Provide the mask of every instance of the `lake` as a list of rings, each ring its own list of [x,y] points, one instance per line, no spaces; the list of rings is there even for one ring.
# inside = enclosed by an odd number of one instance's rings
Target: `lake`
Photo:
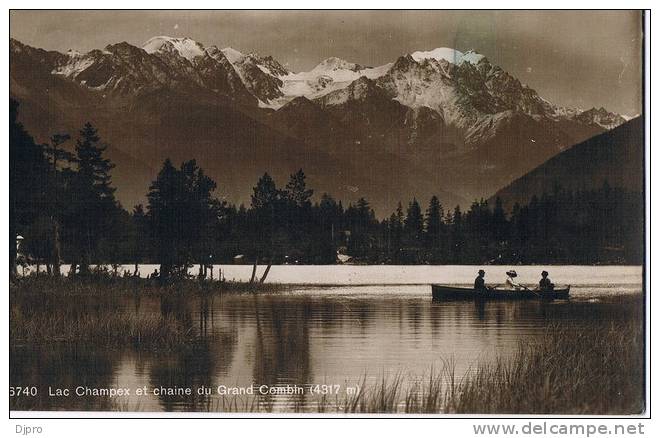
[[[479,266],[273,266],[267,281],[293,285],[280,292],[269,294],[227,294],[204,298],[193,296],[171,302],[169,297],[124,297],[119,310],[122,314],[169,315],[184,322],[197,334],[197,343],[173,352],[136,351],[130,347],[109,349],[77,345],[11,345],[10,378],[11,386],[38,386],[39,395],[18,405],[12,398],[12,409],[74,410],[195,411],[216,410],[225,403],[249,404],[250,397],[220,396],[217,388],[269,388],[305,387],[305,394],[271,394],[263,398],[273,411],[287,411],[295,404],[313,413],[320,394],[311,392],[315,385],[339,385],[342,394],[359,386],[402,375],[407,385],[450,363],[459,378],[478,364],[513,355],[521,342],[530,341],[542,334],[549,323],[585,324],[640,316],[642,284],[642,267],[515,266],[521,283],[535,284],[542,269],[547,269],[556,285],[571,284],[571,301],[471,302],[431,302],[429,283],[471,284]],[[226,280],[249,280],[252,266],[215,266],[216,276],[220,268]],[[485,266],[487,284],[504,282],[505,266]],[[73,393],[80,385],[89,395],[49,398],[48,388],[69,388]],[[105,397],[94,394],[92,388],[130,388],[130,396]],[[161,388],[162,392],[192,389],[193,395],[154,394],[153,390]],[[135,395],[136,388],[148,387],[147,395]],[[140,273],[149,272],[153,267],[143,266]]]

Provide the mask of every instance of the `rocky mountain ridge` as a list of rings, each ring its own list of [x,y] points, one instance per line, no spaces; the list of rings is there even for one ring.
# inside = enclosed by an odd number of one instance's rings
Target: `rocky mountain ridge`
[[[266,170],[283,179],[299,167],[304,167],[317,191],[327,191],[348,202],[365,195],[384,214],[400,201],[442,192],[445,204],[468,203],[472,198],[486,197],[568,147],[622,124],[627,118],[599,107],[584,111],[555,105],[481,54],[444,48],[408,53],[382,66],[370,67],[331,56],[307,72],[293,72],[274,58],[228,48],[208,47],[188,38],[153,37],[141,48],[122,42],[86,53],[45,51],[10,40],[10,95],[22,102],[21,116],[27,128],[43,139],[60,130],[74,131],[86,119],[94,120],[107,135],[115,154],[127,162],[117,167],[118,194],[127,205],[137,202],[163,159],[198,158],[222,184],[230,201],[247,202],[252,181]]]

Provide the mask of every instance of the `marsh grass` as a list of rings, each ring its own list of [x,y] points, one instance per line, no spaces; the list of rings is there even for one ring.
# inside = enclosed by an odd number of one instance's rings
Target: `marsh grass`
[[[566,326],[551,325],[545,332],[544,336],[530,344],[521,343],[515,356],[509,360],[499,359],[492,364],[481,365],[459,385],[460,394],[452,399],[453,411],[459,413],[602,414],[638,414],[644,410],[644,344],[642,326],[639,320],[632,319],[627,321],[598,323],[587,326],[572,325]]]
[[[575,324],[567,326],[549,325],[541,338],[531,343],[520,343],[516,354],[509,358],[497,357],[494,362],[479,364],[462,376],[457,376],[453,361],[445,361],[439,371],[432,370],[427,376],[407,381],[398,373],[390,379],[383,377],[376,384],[366,385],[366,378],[362,379],[361,391],[357,395],[348,397],[333,405],[326,399],[319,401],[318,412],[368,413],[457,414],[638,414],[644,411],[644,348],[642,327],[638,320],[598,324],[586,327]]]
[[[598,323],[588,326],[577,324],[562,325],[552,324],[547,327],[542,337],[530,343],[520,343],[515,355],[507,358],[499,356],[492,362],[482,362],[462,376],[457,376],[453,360],[444,361],[440,370],[431,370],[425,377],[404,379],[399,372],[391,378],[381,377],[378,382],[368,386],[366,376],[361,379],[359,394],[339,399],[320,398],[315,411],[323,413],[367,414],[374,413],[444,414],[572,414],[606,415],[638,414],[644,412],[644,347],[642,325],[637,319],[623,321]]]
[[[23,295],[28,294],[35,294],[41,296],[55,296],[59,297],[74,296],[107,296],[133,294],[148,295],[195,294],[213,294],[232,293],[236,294],[249,293],[273,293],[288,290],[292,286],[276,283],[256,283],[225,281],[221,282],[209,280],[185,279],[174,280],[166,284],[160,284],[157,280],[135,277],[117,277],[101,274],[91,274],[87,277],[77,277],[73,278],[63,277],[58,278],[42,274],[14,278],[10,282],[10,292]]]
[[[284,285],[235,283],[188,280],[180,280],[163,286],[151,279],[110,277],[106,275],[93,275],[87,278],[55,278],[45,275],[32,275],[27,277],[15,279],[10,283],[10,339],[13,345],[24,343],[39,344],[58,342],[73,342],[90,343],[98,347],[128,345],[138,348],[159,349],[170,349],[194,342],[195,332],[185,318],[177,318],[176,312],[183,308],[188,298],[212,296],[218,294],[274,293],[286,289]],[[122,306],[122,298],[154,297],[165,299],[164,306],[169,306],[172,314],[138,315],[126,311]]]
[[[119,316],[111,314],[94,315],[83,315],[73,320],[62,314],[34,314],[28,317],[13,311],[10,321],[10,338],[13,343],[92,342],[96,345],[110,346],[131,345],[137,347],[152,347],[163,348],[174,347],[187,343],[194,339],[192,332],[189,328],[182,327],[175,319],[158,316],[140,316],[125,314]]]
[[[644,348],[642,325],[637,319],[623,321],[598,323],[588,326],[572,323],[568,325],[549,324],[542,337],[530,343],[520,343],[516,353],[510,357],[497,357],[494,361],[479,364],[461,376],[457,375],[453,360],[444,360],[440,369],[431,369],[427,375],[418,377],[397,373],[389,377],[384,375],[369,385],[367,375],[362,376],[357,385],[360,389],[356,394],[344,396],[322,396],[306,407],[295,401],[285,408],[284,412],[312,412],[328,414],[366,414],[389,413],[426,414],[524,414],[622,415],[643,413],[644,407]],[[272,412],[272,404],[265,404],[257,397],[250,400],[217,402],[210,409],[221,412]]]

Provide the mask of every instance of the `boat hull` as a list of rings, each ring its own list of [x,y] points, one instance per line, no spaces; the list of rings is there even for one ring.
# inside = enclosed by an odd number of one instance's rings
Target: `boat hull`
[[[489,289],[488,292],[477,292],[472,288],[466,288],[438,285],[433,284],[432,291],[433,300],[443,301],[452,300],[529,300],[537,299],[551,300],[558,299],[569,299],[570,286],[564,289],[556,289],[552,291],[541,292],[528,290],[515,290]]]

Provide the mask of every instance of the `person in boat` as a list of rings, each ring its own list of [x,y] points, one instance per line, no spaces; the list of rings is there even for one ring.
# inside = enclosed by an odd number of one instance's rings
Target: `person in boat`
[[[519,290],[524,289],[522,288],[524,287],[513,279],[517,277],[517,274],[515,270],[510,270],[506,272],[507,278],[505,282],[505,287],[508,289]]]
[[[544,291],[550,291],[554,290],[554,285],[551,281],[548,276],[548,272],[544,270],[541,274],[542,278],[539,282],[539,290]]]
[[[475,279],[474,284],[474,288],[475,292],[480,293],[484,293],[488,291],[487,287],[485,285],[485,281],[484,279],[485,275],[485,271],[481,269],[478,271],[478,275]]]

